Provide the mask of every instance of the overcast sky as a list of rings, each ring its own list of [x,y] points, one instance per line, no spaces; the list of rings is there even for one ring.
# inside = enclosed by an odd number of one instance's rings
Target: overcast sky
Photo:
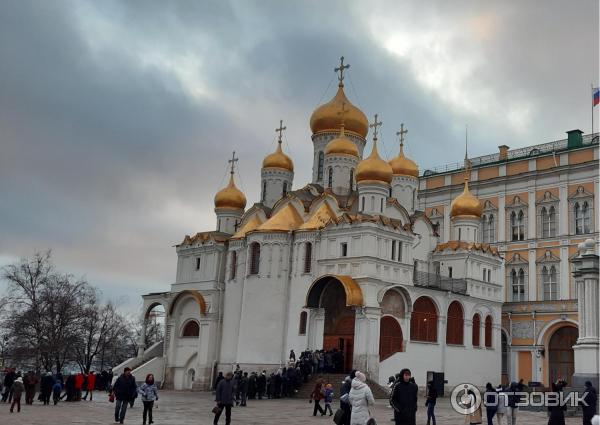
[[[381,152],[390,159],[398,150],[394,135],[402,122],[408,129],[406,152],[424,169],[463,158],[465,123],[469,126],[470,156],[494,153],[501,143],[513,148],[562,139],[570,128],[591,132],[591,83],[598,84],[598,2],[594,0],[562,1],[391,1],[387,2],[311,1],[193,1],[119,2],[115,1],[0,1],[0,265],[52,248],[58,268],[84,276],[111,298],[122,297],[131,309],[138,305],[142,293],[168,290],[175,277],[176,255],[173,246],[187,234],[214,229],[213,195],[224,183],[228,158],[234,149],[239,154],[241,185],[251,205],[259,199],[261,159],[275,148],[275,129],[282,118],[287,128],[284,147],[295,162],[295,188],[310,181],[312,149],[309,120],[314,107],[334,96],[334,69],[342,54],[351,65],[346,86],[347,97],[370,117],[376,112],[383,121]]]

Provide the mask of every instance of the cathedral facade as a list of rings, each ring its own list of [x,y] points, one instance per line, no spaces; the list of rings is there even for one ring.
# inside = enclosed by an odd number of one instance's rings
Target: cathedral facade
[[[504,260],[497,249],[480,241],[482,204],[470,191],[468,161],[460,192],[450,204],[450,219],[454,234],[442,242],[438,229],[419,207],[419,174],[417,165],[403,154],[404,129],[400,130],[399,154],[388,162],[379,157],[377,143],[378,116],[370,126],[365,114],[345,97],[342,64],[337,92],[331,100],[315,109],[310,119],[314,152],[311,182],[295,189],[293,160],[282,151],[280,124],[278,148],[261,163],[261,200],[248,208],[245,195],[235,186],[233,157],[229,184],[215,195],[216,229],[187,236],[176,247],[178,258],[176,279],[169,292],[144,295],[144,314],[161,304],[166,312],[165,341],[141,349],[138,358],[130,361],[139,376],[152,372],[173,389],[209,389],[217,371],[231,370],[238,364],[245,370],[275,370],[287,363],[289,351],[336,349],[343,353],[345,371],[357,368],[382,385],[403,367],[410,367],[420,386],[424,386],[428,372],[443,372],[448,384],[498,382],[501,374],[501,324],[504,293],[502,270]],[[363,154],[370,128],[373,138],[371,152]]]

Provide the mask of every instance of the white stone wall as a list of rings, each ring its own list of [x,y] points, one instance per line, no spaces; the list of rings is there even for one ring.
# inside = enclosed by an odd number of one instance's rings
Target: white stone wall
[[[358,163],[358,158],[350,155],[326,155],[324,162],[324,187],[329,188],[329,173],[332,172],[331,187],[333,193],[344,196],[349,194],[351,190],[356,189],[355,176],[355,170]]]
[[[410,176],[402,176],[394,175],[391,185],[392,189],[392,197],[396,198],[401,205],[410,213],[413,214],[417,206],[418,188],[418,179]]]
[[[284,185],[287,185],[286,193],[292,190],[293,177],[294,173],[287,170],[276,168],[263,168],[261,171],[261,198],[264,205],[270,208],[279,200],[282,198],[284,191]]]

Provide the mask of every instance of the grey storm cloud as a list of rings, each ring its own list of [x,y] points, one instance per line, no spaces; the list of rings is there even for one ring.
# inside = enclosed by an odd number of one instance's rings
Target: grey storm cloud
[[[470,155],[493,153],[501,143],[517,147],[563,138],[566,130],[577,128],[590,132],[590,83],[598,83],[598,2],[541,1],[433,2],[260,1],[168,2],[0,1],[0,262],[52,248],[60,268],[84,275],[112,296],[125,296],[133,306],[142,292],[167,289],[175,274],[175,255],[173,247],[185,234],[214,228],[213,195],[224,182],[228,157],[234,149],[240,157],[240,183],[251,203],[258,199],[261,159],[275,147],[275,127],[282,118],[288,127],[285,147],[296,164],[295,186],[309,182],[312,164],[309,121],[312,110],[333,95],[336,83],[333,68],[342,54],[351,64],[345,92],[371,118],[375,112],[383,119],[383,151],[389,158],[397,152],[395,133],[401,122],[409,128],[407,153],[424,169],[463,158],[465,123],[469,125]]]

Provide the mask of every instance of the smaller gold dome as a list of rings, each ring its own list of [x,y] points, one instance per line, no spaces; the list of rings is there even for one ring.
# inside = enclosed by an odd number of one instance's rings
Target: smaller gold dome
[[[368,120],[364,113],[350,102],[345,95],[343,88],[343,84],[340,84],[335,96],[328,102],[316,108],[312,114],[310,120],[310,126],[313,134],[326,131],[339,131],[341,127],[342,119],[339,112],[343,105],[349,108],[343,118],[346,130],[359,135],[364,138],[367,135],[369,126]]]
[[[468,183],[468,179],[465,179],[465,181],[463,193],[453,200],[451,204],[451,209],[450,213],[451,217],[458,217],[463,216],[480,218],[482,214],[482,206],[480,202],[469,190]]]
[[[403,148],[403,144],[400,144],[400,150],[399,155],[392,159],[389,163],[391,165],[394,175],[402,175],[407,176],[418,177],[418,168],[415,162],[411,160],[404,155]]]
[[[215,208],[218,209],[222,208],[231,209],[244,209],[247,201],[245,196],[235,185],[233,177],[231,173],[229,183],[225,188],[221,190],[215,195],[214,200]]]
[[[338,154],[351,155],[359,158],[359,153],[358,149],[355,144],[349,139],[345,135],[344,125],[342,123],[342,128],[338,137],[331,140],[327,145],[325,149],[325,154],[328,155]]]
[[[262,168],[278,168],[287,170],[293,172],[294,168],[292,160],[285,154],[283,152],[281,146],[281,141],[280,141],[275,152],[266,156],[263,161]]]
[[[367,181],[377,181],[387,183],[389,184],[392,180],[393,174],[392,167],[384,160],[380,158],[377,148],[377,142],[375,138],[371,153],[368,158],[362,160],[359,163],[356,170],[356,182]]]

